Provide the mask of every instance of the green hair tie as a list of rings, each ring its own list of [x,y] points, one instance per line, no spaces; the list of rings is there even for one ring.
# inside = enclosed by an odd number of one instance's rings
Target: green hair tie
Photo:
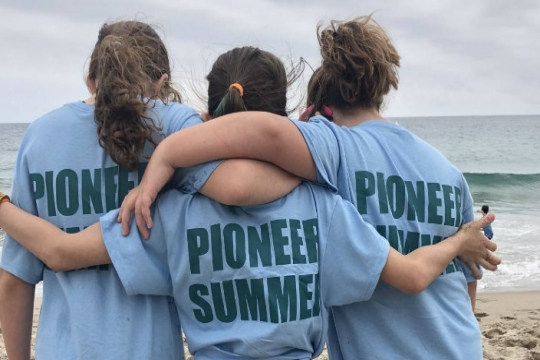
[[[225,104],[225,96],[224,96],[213,113],[212,117],[215,118],[223,115]]]

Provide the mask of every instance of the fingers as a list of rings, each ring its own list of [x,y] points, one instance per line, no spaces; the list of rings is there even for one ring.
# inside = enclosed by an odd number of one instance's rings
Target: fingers
[[[140,199],[137,203],[135,208],[135,212],[136,222],[139,230],[142,236],[145,240],[149,238],[149,232],[148,230],[152,228],[153,222],[151,217],[150,206],[144,200]],[[149,203],[151,204],[151,200]]]
[[[495,215],[492,213],[490,213],[477,220],[473,221],[473,224],[480,230],[486,226],[490,224],[495,220]]]
[[[502,262],[501,258],[500,258],[494,254],[490,252],[489,254],[488,252],[487,260],[490,264],[494,265],[498,265],[502,263]]]
[[[494,271],[497,270],[498,266],[501,262],[501,259],[497,256],[490,252],[488,252],[483,258],[478,261],[478,264],[484,268],[485,269],[490,271]]]
[[[489,251],[493,252],[497,250],[497,244],[495,242],[491,241],[490,240],[486,238],[484,241],[484,245]]]
[[[142,238],[146,240],[149,238],[149,233],[146,226],[146,223],[142,214],[139,210],[140,209],[136,209],[135,213],[135,217],[136,223]]]
[[[492,264],[486,259],[483,259],[479,260],[478,264],[486,270],[490,271],[494,271],[497,270],[497,265]]]
[[[130,229],[131,214],[135,207],[135,202],[137,198],[138,187],[133,188],[125,197],[121,205],[118,216],[117,221],[121,223],[122,231],[122,235],[125,236],[129,235]]]
[[[129,235],[130,230],[129,228],[131,216],[131,213],[132,209],[131,209],[127,206],[122,206],[119,212],[119,221],[121,222],[122,230],[122,235],[125,236]]]
[[[469,268],[477,280],[482,278],[482,274],[480,270],[479,270],[474,262],[467,262],[466,264]]]
[[[145,223],[148,229],[151,229],[153,226],[153,220],[152,220],[149,208],[145,208],[143,212],[143,215]]]

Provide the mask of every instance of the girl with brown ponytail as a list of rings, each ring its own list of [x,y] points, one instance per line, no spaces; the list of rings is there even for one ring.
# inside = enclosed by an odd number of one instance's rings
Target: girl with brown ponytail
[[[170,84],[171,73],[167,49],[153,28],[137,21],[123,21],[105,25],[101,28],[96,45],[90,59],[87,82],[93,96],[89,101],[94,103],[94,117],[97,127],[99,144],[103,147],[115,162],[131,170],[137,169],[147,143],[156,146],[159,140],[155,134],[162,129],[148,109],[156,104],[149,99],[159,99],[166,105],[169,101],[181,103],[180,95]]]
[[[326,185],[354,204],[362,217],[382,234],[395,249],[405,254],[423,246],[437,243],[457,232],[461,225],[474,220],[473,198],[461,172],[433,147],[406,130],[386,119],[380,113],[384,98],[392,88],[397,89],[400,58],[387,33],[368,15],[349,21],[334,21],[327,27],[319,26],[317,32],[322,59],[321,65],[314,73],[308,88],[309,116],[320,112],[332,120],[319,116],[312,117],[308,123],[292,121],[267,113],[239,113],[180,132],[168,138],[157,147],[139,192],[142,200],[145,194],[161,188],[163,181],[153,175],[171,168],[189,166],[215,159],[246,157],[268,161],[300,177]],[[500,260],[490,252],[497,248],[486,239],[483,256],[455,258],[427,289],[416,295],[408,295],[380,280],[370,300],[333,308],[328,343],[331,359],[435,359],[482,360],[481,336],[467,292],[467,284],[481,275],[477,265],[493,271]],[[136,211],[142,224],[151,220],[141,215],[151,203],[138,200]],[[220,141],[203,142],[210,137]]]
[[[20,208],[51,222],[68,233],[77,232],[98,221],[101,215],[119,207],[124,197],[139,181],[154,147],[165,137],[181,129],[202,123],[200,115],[180,102],[180,95],[171,85],[171,72],[167,50],[156,31],[148,24],[137,21],[120,21],[103,25],[90,59],[87,84],[92,96],[86,100],[67,104],[39,118],[30,125],[23,139],[16,162],[11,199]],[[0,283],[0,318],[7,351],[10,358],[30,358],[32,319],[35,285],[43,280],[43,299],[35,348],[36,358],[48,360],[69,359],[184,359],[183,343],[175,307],[170,298],[165,296],[128,295],[114,267],[106,265],[67,272],[54,272],[8,236],[4,239]],[[285,179],[291,177],[280,170],[257,180],[251,188],[240,188],[241,180],[249,180],[251,175],[236,171],[225,177],[218,175],[232,165],[225,161],[213,174],[218,162],[176,172],[174,187],[186,193],[202,192],[219,200],[234,202],[241,195],[239,203],[264,202],[282,195],[280,185],[285,184],[287,193],[292,186]],[[248,192],[269,183],[265,191]],[[215,179],[200,189],[210,176]],[[266,169],[271,165],[260,164],[259,169]]]

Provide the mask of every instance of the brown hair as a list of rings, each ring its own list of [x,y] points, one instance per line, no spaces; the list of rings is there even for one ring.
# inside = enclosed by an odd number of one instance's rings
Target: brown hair
[[[99,143],[119,165],[135,170],[139,164],[139,156],[144,156],[144,146],[147,141],[156,146],[157,142],[153,137],[154,131],[161,130],[149,115],[148,97],[155,93],[154,84],[166,73],[171,80],[171,73],[167,49],[157,33],[150,25],[137,21],[120,21],[102,26],[90,60],[88,78],[96,82],[95,119],[97,126]],[[156,95],[163,101],[181,101],[180,95],[167,80]]]
[[[264,111],[285,116],[287,115],[287,88],[296,78],[288,80],[289,77],[281,60],[269,52],[253,47],[247,46],[233,49],[219,56],[207,77],[208,83],[208,112],[210,116],[216,117],[231,113],[243,111]],[[243,97],[238,89],[230,86],[235,83],[241,84],[243,91]]]
[[[369,15],[345,22],[337,21],[331,21],[331,25],[323,29],[320,23],[317,28],[318,38],[322,60],[322,64],[313,74],[308,85],[308,105],[315,104],[313,112],[321,111],[323,105],[333,106],[338,109],[345,110],[359,107],[380,109],[383,102],[383,98],[392,88],[397,89],[398,85],[398,78],[397,69],[400,64],[400,57],[385,31]]]

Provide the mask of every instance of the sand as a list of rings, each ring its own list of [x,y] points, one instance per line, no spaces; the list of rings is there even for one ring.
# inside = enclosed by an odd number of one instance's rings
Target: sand
[[[483,338],[484,360],[540,360],[540,291],[524,292],[484,293],[478,294],[476,316],[479,322]],[[34,338],[41,301],[37,298],[34,317]],[[6,360],[7,356],[4,347],[3,339],[0,339],[0,360]],[[326,360],[327,356],[324,352],[317,360]]]

